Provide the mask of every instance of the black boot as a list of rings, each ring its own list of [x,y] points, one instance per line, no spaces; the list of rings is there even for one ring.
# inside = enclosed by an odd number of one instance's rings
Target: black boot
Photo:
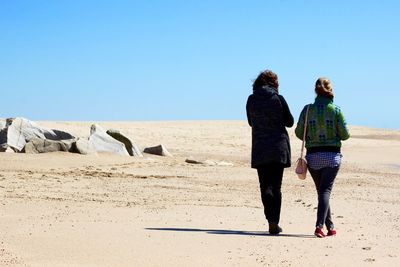
[[[282,233],[282,229],[283,228],[279,227],[278,223],[276,223],[270,222],[269,225],[269,233],[272,235],[278,235],[281,231]]]

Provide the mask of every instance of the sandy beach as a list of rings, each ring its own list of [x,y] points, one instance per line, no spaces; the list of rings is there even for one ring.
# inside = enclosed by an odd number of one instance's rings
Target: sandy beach
[[[313,234],[316,215],[317,196],[311,178],[301,181],[295,176],[293,168],[286,169],[283,182],[283,202],[281,218],[283,233],[278,236],[269,236],[261,205],[256,171],[250,168],[251,128],[243,121],[174,121],[168,122],[98,122],[102,127],[120,129],[142,148],[163,143],[174,156],[169,158],[146,154],[141,158],[104,154],[84,155],[62,152],[39,154],[0,153],[0,266],[350,266],[400,266],[400,131],[376,129],[354,126],[349,128],[353,137],[343,145],[343,163],[335,184],[331,198],[333,217],[338,233],[336,237],[317,239]],[[76,136],[89,136],[90,122],[37,122],[42,126],[67,131]],[[301,141],[295,138],[293,128],[288,130],[291,138],[293,163],[298,157]],[[220,163],[215,165],[190,164],[185,162],[188,157]]]

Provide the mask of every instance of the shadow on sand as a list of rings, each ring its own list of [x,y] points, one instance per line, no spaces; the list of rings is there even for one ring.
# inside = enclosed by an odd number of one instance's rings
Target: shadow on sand
[[[288,234],[282,233],[278,235],[271,235],[266,231],[249,231],[231,230],[211,229],[207,229],[185,228],[144,228],[147,230],[167,231],[188,232],[204,232],[209,234],[228,235],[234,235],[255,236],[263,236],[284,237],[309,238],[315,238],[315,236],[313,235],[295,234]]]

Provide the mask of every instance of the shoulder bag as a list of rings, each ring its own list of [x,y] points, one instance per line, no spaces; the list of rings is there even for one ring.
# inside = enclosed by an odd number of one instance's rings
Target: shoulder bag
[[[303,138],[302,142],[301,153],[300,157],[297,161],[297,165],[295,171],[298,176],[299,179],[303,180],[306,178],[307,172],[307,162],[305,158],[303,156],[305,144],[306,134],[308,122],[308,116],[310,105],[308,105],[305,117],[304,127]]]

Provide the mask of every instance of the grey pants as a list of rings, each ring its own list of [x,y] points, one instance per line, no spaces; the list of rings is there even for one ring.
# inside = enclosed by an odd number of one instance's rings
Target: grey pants
[[[334,227],[331,216],[331,212],[329,202],[330,196],[335,179],[339,170],[339,166],[335,167],[328,167],[316,170],[309,168],[309,171],[314,181],[317,190],[318,196],[318,205],[317,216],[316,227],[323,228],[324,224],[329,229],[333,229]]]

